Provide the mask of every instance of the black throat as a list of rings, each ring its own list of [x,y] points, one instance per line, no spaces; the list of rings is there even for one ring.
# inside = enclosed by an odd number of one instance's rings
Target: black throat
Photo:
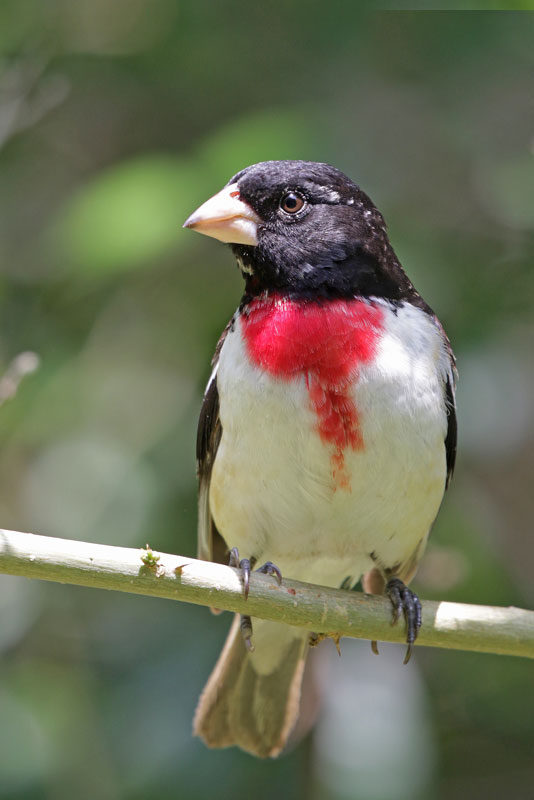
[[[432,311],[410,282],[388,242],[382,253],[372,253],[366,244],[354,244],[349,252],[340,249],[337,253],[329,253],[329,259],[315,258],[300,259],[298,251],[271,254],[268,248],[233,245],[232,249],[245,278],[245,293],[243,299],[245,303],[262,294],[276,294],[298,299],[313,301],[375,297],[389,300],[393,304],[410,303],[432,314]]]

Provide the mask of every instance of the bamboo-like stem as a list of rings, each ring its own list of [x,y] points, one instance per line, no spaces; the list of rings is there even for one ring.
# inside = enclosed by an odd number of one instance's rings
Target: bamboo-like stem
[[[236,569],[176,555],[55,538],[27,533],[0,530],[0,573],[103,589],[127,592],[193,603],[304,627],[317,633],[373,640],[403,642],[405,636],[402,623],[391,626],[391,606],[387,598],[328,588],[284,579],[280,587],[272,576],[254,573],[251,577],[249,598],[244,600],[240,573]],[[534,611],[444,602],[424,601],[423,606],[423,625],[416,644],[429,646],[534,658]]]

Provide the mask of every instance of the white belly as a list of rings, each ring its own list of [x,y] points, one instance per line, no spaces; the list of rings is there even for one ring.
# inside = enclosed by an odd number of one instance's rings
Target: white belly
[[[349,575],[355,580],[377,563],[389,569],[407,562],[427,536],[443,496],[446,473],[445,437],[447,424],[442,385],[448,367],[443,341],[432,321],[420,310],[406,305],[394,313],[386,306],[384,330],[374,359],[360,369],[351,391],[358,412],[363,448],[344,450],[343,480],[336,479],[332,459],[334,448],[320,439],[304,376],[283,380],[272,376],[250,362],[240,332],[240,320],[226,338],[220,357],[218,380],[223,434],[213,470],[209,502],[215,522],[229,547],[238,547],[241,557],[255,557],[259,563],[271,559],[286,577],[337,586]]]

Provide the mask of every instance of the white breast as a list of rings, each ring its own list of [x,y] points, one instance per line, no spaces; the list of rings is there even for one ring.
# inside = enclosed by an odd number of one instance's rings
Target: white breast
[[[384,302],[385,322],[375,358],[360,369],[352,388],[364,443],[363,450],[345,450],[344,459],[349,484],[343,488],[332,477],[332,448],[320,439],[304,376],[287,380],[273,377],[250,362],[242,337],[239,318],[224,343],[220,356],[218,376],[220,411],[223,432],[212,475],[209,504],[217,526],[229,547],[237,546],[242,557],[254,556],[260,562],[271,559],[287,577],[336,586],[349,574],[356,580],[376,562],[387,568],[407,562],[427,536],[443,496],[446,472],[445,440],[447,423],[443,387],[449,364],[442,335],[427,314],[409,304],[394,310]]]

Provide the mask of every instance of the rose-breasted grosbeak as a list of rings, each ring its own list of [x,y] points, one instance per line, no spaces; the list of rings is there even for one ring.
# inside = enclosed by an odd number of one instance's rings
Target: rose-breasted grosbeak
[[[186,221],[185,226],[230,244],[245,279],[245,292],[238,309],[218,343],[201,413],[198,434],[199,519],[198,552],[200,559],[226,561],[242,567],[246,592],[250,568],[268,559],[262,571],[333,587],[353,586],[362,578],[364,590],[390,595],[395,615],[405,614],[408,644],[415,640],[421,622],[420,601],[406,586],[414,575],[454,466],[456,445],[455,364],[450,344],[438,319],[407,278],[389,242],[383,217],[363,191],[337,169],[321,163],[273,160],[243,169]],[[309,634],[304,630],[256,619],[252,647],[250,618],[236,618],[219,660],[199,701],[194,730],[211,747],[235,745],[259,756],[276,756],[283,748],[297,718]]]

